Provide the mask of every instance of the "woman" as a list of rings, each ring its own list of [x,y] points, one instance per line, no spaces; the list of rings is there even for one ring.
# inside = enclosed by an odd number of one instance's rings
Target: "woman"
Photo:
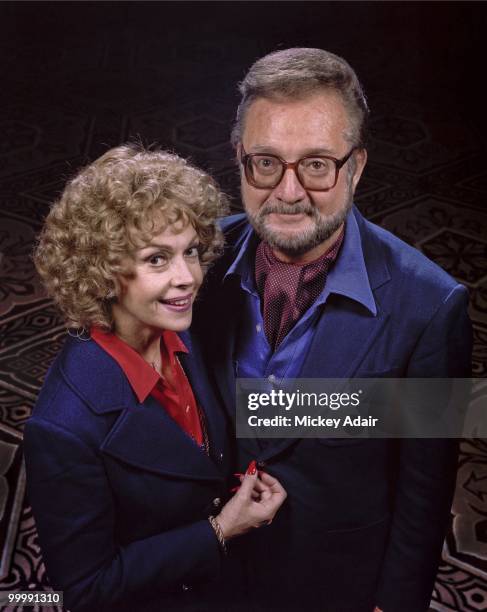
[[[257,473],[253,462],[236,495],[223,505],[228,485],[226,478],[230,465],[226,423],[201,366],[176,334],[190,327],[193,303],[203,277],[202,268],[214,259],[222,243],[216,220],[225,210],[225,200],[208,176],[178,157],[161,151],[148,152],[129,145],[114,148],[82,171],[69,183],[47,218],[35,255],[35,263],[48,291],[64,315],[69,328],[75,330],[51,368],[24,435],[29,499],[35,516],[44,560],[53,587],[63,591],[65,605],[72,610],[216,609],[221,586],[214,582],[226,560],[228,540],[270,522],[285,497],[285,492],[272,476]]]

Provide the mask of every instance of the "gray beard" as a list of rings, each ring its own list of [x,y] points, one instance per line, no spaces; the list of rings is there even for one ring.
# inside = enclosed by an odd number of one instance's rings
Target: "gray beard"
[[[303,255],[331,237],[343,223],[353,204],[353,194],[350,193],[348,200],[344,207],[332,215],[323,215],[311,204],[300,204],[288,205],[281,203],[264,204],[255,215],[247,211],[249,221],[259,237],[273,248],[278,250],[289,257],[298,257]],[[314,222],[313,226],[302,232],[291,237],[270,228],[266,223],[266,218],[270,213],[286,214],[303,213],[309,216]]]

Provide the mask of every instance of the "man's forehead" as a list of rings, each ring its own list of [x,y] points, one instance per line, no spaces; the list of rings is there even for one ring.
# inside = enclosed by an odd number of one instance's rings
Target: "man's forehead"
[[[261,95],[255,96],[249,104],[249,109],[256,106],[267,105],[283,108],[290,108],[304,105],[312,107],[319,111],[326,103],[335,104],[339,107],[345,110],[345,105],[344,100],[340,92],[333,88],[320,88],[318,89],[304,92],[298,95],[285,95],[281,94]]]
[[[343,140],[348,141],[347,136],[350,131],[350,121],[341,96],[333,90],[328,90],[297,98],[257,98],[251,104],[246,115],[242,137],[244,147],[251,147],[253,153],[258,152],[279,153],[278,149],[285,143],[289,146],[299,148],[301,154],[335,155]]]
[[[336,152],[334,150],[326,146],[310,146],[303,151],[303,155],[332,155]],[[274,150],[273,146],[268,144],[252,143],[252,153],[260,153],[275,154],[279,154],[278,149]]]

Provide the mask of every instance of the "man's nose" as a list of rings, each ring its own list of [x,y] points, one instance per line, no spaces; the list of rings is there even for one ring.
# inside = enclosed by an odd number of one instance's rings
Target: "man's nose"
[[[194,284],[195,280],[193,272],[187,260],[183,257],[179,257],[172,260],[171,273],[172,271],[171,281],[174,286],[191,286]]]
[[[295,171],[291,168],[287,168],[280,182],[277,186],[274,191],[276,198],[284,202],[291,204],[301,201],[307,197],[306,191],[299,181]]]

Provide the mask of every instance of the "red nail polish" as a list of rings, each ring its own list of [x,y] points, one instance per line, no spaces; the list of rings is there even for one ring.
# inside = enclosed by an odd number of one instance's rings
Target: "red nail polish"
[[[246,474],[251,475],[255,475],[256,471],[257,471],[256,462],[255,460],[252,460],[249,465],[247,469]]]
[[[244,476],[244,474],[242,473],[234,473],[233,476],[239,479],[239,478]]]

